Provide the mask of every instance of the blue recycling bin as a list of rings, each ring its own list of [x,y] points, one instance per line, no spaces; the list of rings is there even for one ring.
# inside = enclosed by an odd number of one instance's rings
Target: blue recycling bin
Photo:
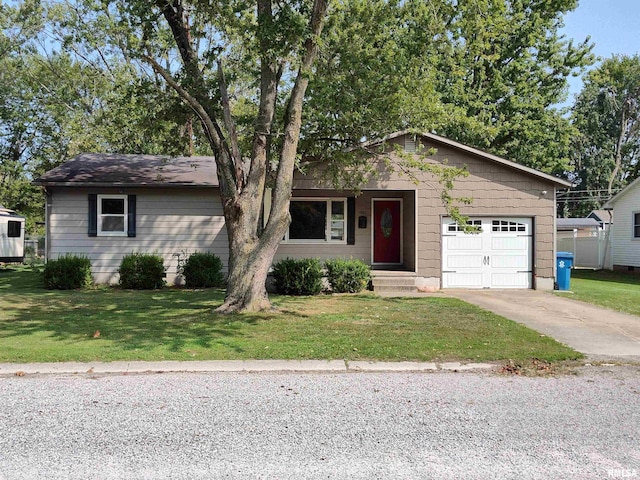
[[[573,265],[574,254],[570,252],[557,252],[556,259],[557,257],[557,278],[558,290],[569,290],[570,288],[571,269]]]

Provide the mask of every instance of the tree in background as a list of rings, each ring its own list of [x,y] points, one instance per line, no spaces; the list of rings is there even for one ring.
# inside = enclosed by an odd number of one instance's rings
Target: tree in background
[[[579,72],[594,61],[588,39],[578,45],[564,39],[559,32],[564,14],[576,8],[578,0],[560,0],[551,2],[542,0],[460,0],[447,2],[441,13],[446,26],[446,34],[438,44],[437,87],[444,103],[452,106],[455,113],[441,131],[447,136],[548,173],[562,174],[568,166],[573,131],[569,122],[554,106],[566,98],[568,76]]]
[[[190,154],[192,140],[185,129],[191,115],[176,95],[168,95],[163,81],[147,76],[141,76],[134,67],[123,58],[110,62],[88,61],[84,53],[61,49],[68,42],[63,33],[55,28],[56,19],[63,18],[70,24],[75,17],[74,12],[60,7],[45,10],[36,3],[24,3],[19,8],[0,5],[0,138],[0,203],[27,216],[27,231],[35,232],[35,222],[43,220],[44,204],[41,192],[30,184],[32,179],[73,156],[85,152],[117,152],[159,154]],[[76,35],[83,31],[76,28]]]
[[[578,190],[592,192],[593,198],[572,206],[571,211],[574,215],[583,215],[596,208],[607,199],[599,196],[597,192],[606,192],[609,196],[639,176],[640,134],[640,56],[617,56],[604,60],[599,67],[589,72],[584,79],[584,86],[577,98],[572,110],[571,120],[579,133],[574,139],[573,164]]]
[[[308,106],[302,146],[317,155],[335,156],[335,147],[406,128],[434,132],[549,173],[563,174],[569,166],[571,139],[575,132],[568,119],[554,107],[566,97],[568,76],[578,74],[594,61],[588,39],[577,45],[565,40],[559,32],[564,14],[576,7],[577,0],[542,1],[538,0],[449,0],[417,1],[352,0],[338,3],[329,21],[329,32],[320,50],[318,69],[309,86]]]

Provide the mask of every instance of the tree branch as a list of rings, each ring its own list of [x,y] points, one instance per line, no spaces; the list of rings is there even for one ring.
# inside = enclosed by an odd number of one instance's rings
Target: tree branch
[[[209,104],[209,99],[202,71],[198,68],[198,56],[193,47],[187,17],[182,0],[155,0],[155,4],[159,8],[169,25],[183,62],[186,73],[193,84],[193,94],[190,94],[183,88],[154,60],[149,56],[145,59],[153,61],[152,66],[196,112],[203,124],[215,154],[218,167],[218,175],[221,182],[221,194],[224,199],[235,198],[239,190],[238,182],[243,183],[243,177],[236,177],[236,160],[219,125],[214,119],[213,112],[208,110]]]
[[[235,185],[233,176],[230,174],[233,170],[229,157],[223,153],[226,151],[225,145],[218,126],[198,100],[190,94],[160,65],[149,55],[145,55],[141,58],[151,65],[155,72],[161,76],[167,83],[194,111],[199,118],[204,128],[206,134],[213,148],[216,155],[216,160],[221,167],[219,174],[223,174],[222,178],[227,186]]]
[[[610,196],[612,194],[613,186],[615,179],[619,172],[622,160],[622,150],[624,141],[626,126],[626,106],[624,100],[621,109],[621,114],[619,129],[619,133],[615,148],[615,159],[614,168],[610,176],[608,186],[608,192]]]
[[[297,148],[300,134],[303,102],[309,80],[310,71],[317,54],[318,38],[321,32],[328,7],[328,0],[314,0],[312,14],[309,23],[309,33],[304,45],[304,53],[288,103],[286,112],[284,137],[276,177],[276,183],[271,210],[270,220],[278,215],[288,215],[288,209],[284,208],[290,199]],[[276,218],[276,221],[282,221],[282,218]]]
[[[223,109],[223,118],[229,137],[229,141],[231,145],[231,154],[235,167],[236,186],[238,191],[242,191],[245,181],[244,168],[238,144],[238,138],[235,123],[231,114],[230,105],[226,82],[221,61],[218,60],[218,79],[221,97],[221,101]]]

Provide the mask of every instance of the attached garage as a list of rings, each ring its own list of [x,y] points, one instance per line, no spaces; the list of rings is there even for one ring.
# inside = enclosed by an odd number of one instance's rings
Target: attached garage
[[[470,218],[469,223],[478,229],[477,233],[467,233],[449,217],[444,217],[442,221],[442,255],[443,263],[442,272],[443,288],[532,288],[533,268],[533,240],[532,231],[533,223],[531,218]]]

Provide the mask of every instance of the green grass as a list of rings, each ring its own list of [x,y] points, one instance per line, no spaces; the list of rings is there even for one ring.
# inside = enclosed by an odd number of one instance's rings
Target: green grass
[[[265,313],[221,316],[212,312],[221,303],[225,292],[221,290],[166,289],[155,291],[128,291],[104,287],[81,291],[48,291],[43,289],[38,273],[25,268],[12,271],[0,270],[0,362],[24,362],[145,360],[266,359],[353,359],[442,361],[447,360],[488,361],[510,359],[520,361],[535,358],[551,361],[579,358],[580,354],[516,323],[455,299],[435,297],[423,298],[380,298],[372,294],[307,297],[271,297],[278,310]]]
[[[605,270],[597,271],[577,269],[571,271],[570,292],[570,298],[590,303],[614,310],[640,316],[640,275],[621,272],[616,272]]]

